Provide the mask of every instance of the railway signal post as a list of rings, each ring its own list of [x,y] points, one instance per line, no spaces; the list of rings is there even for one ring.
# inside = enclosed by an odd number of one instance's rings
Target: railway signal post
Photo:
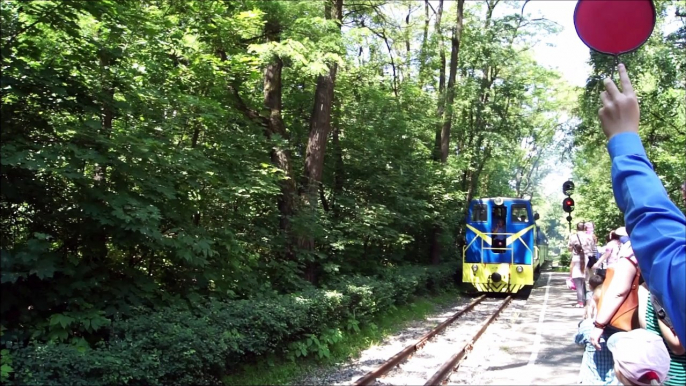
[[[575,205],[574,200],[571,196],[573,194],[575,186],[571,180],[563,182],[563,192],[567,197],[564,198],[562,204],[563,210],[568,214],[566,218],[568,222],[569,232],[572,230],[571,226],[572,218],[571,214],[574,210]]]

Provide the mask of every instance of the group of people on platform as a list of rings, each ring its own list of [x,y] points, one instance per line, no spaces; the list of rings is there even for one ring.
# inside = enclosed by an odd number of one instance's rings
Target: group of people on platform
[[[684,214],[670,199],[659,178],[654,172],[638,135],[639,111],[638,103],[624,65],[620,64],[619,68],[622,91],[609,78],[604,81],[606,90],[601,95],[603,106],[599,112],[600,121],[608,140],[608,149],[612,162],[612,184],[616,203],[624,215],[625,225],[608,233],[604,246],[599,247],[593,223],[579,223],[575,232],[570,235],[568,247],[572,254],[570,265],[570,287],[576,288],[577,300],[575,307],[585,310],[574,340],[577,344],[585,346],[578,383],[605,385],[686,385],[686,218]],[[681,189],[686,204],[686,182]]]
[[[686,351],[676,335],[672,322],[655,296],[651,296],[645,281],[641,280],[640,270],[625,227],[621,227],[608,233],[605,246],[598,246],[592,222],[577,224],[577,233],[570,235],[568,246],[573,255],[570,265],[570,272],[577,295],[576,307],[585,309],[583,319],[579,324],[575,339],[576,344],[585,346],[580,373],[580,384],[615,385],[619,381],[626,385],[649,383],[640,381],[640,376],[633,379],[620,381],[621,375],[617,376],[615,372],[615,360],[622,365],[621,353],[642,352],[648,354],[644,359],[643,370],[662,367],[666,375],[656,372],[654,377],[665,385],[686,385]],[[616,333],[629,330],[636,336],[628,338],[632,345],[619,349],[608,348],[608,339]],[[621,311],[625,313],[623,326],[618,322],[599,328],[594,325],[595,320],[610,320]],[[619,310],[633,290],[635,294],[635,301],[630,300],[622,311]],[[630,355],[627,359],[630,363],[636,363],[636,359]],[[660,345],[667,347],[666,356]],[[639,367],[637,374],[644,375]],[[603,306],[600,311],[601,298]],[[686,201],[686,187],[684,193]]]

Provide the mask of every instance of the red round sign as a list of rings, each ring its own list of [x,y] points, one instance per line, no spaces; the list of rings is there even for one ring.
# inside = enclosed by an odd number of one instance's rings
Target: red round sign
[[[585,44],[590,48],[601,53],[617,55],[633,51],[640,47],[650,36],[655,25],[656,13],[652,0],[579,0],[576,6],[574,16],[574,23],[578,35]]]

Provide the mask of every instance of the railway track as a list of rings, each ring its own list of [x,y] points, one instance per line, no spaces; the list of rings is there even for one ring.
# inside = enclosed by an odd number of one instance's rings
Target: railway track
[[[387,360],[377,368],[369,372],[357,380],[353,385],[372,385],[419,384],[419,379],[426,385],[438,385],[443,383],[459,365],[471,350],[474,343],[478,340],[488,327],[509,304],[512,300],[512,295],[499,302],[484,302],[486,295],[482,295],[471,302],[464,308],[453,315],[416,341],[405,348]],[[431,351],[446,359],[429,378],[425,370],[415,370],[422,367],[421,363],[412,366],[413,361],[421,361],[420,354],[424,351]],[[477,313],[484,316],[478,319],[482,323],[476,323],[472,320],[471,325],[454,324],[457,320],[467,313]],[[431,342],[432,338],[452,329],[453,338],[437,339],[443,342]],[[434,347],[423,350],[426,345],[433,345]],[[461,347],[458,351],[453,347]],[[461,340],[458,344],[457,340]]]

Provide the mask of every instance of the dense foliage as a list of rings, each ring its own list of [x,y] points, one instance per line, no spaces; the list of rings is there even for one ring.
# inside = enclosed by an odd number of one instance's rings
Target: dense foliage
[[[3,379],[39,383],[119,383],[216,382],[238,361],[271,354],[307,354],[315,339],[323,339],[427,288],[445,288],[457,265],[466,202],[475,196],[535,196],[538,182],[550,168],[543,165],[565,139],[556,134],[569,120],[573,92],[556,73],[534,62],[529,49],[556,27],[526,13],[526,2],[430,2],[367,0],[278,1],[104,0],[100,1],[2,1],[2,144],[0,170],[1,315],[2,343],[15,351],[2,354]],[[679,38],[656,36],[633,61],[644,68],[646,97],[667,109],[683,101],[683,58],[677,58]],[[683,128],[683,110],[655,109],[642,114],[654,136],[656,164],[672,187],[684,166],[674,151],[684,144],[664,136],[661,120]],[[591,134],[580,143],[581,151],[596,152],[602,142]],[[589,131],[595,124],[587,102],[580,113]],[[669,72],[655,80],[656,68]],[[549,210],[551,228],[558,213]],[[588,168],[602,167],[589,158]]]
[[[84,344],[35,343],[12,351],[14,365],[17,369],[13,379],[19,384],[49,385],[53,384],[100,385],[137,384],[153,385],[172,384],[219,384],[224,375],[241,368],[240,364],[259,357],[272,360],[279,355],[296,359],[310,354],[321,358],[330,356],[329,346],[340,339],[343,333],[359,332],[359,326],[368,324],[378,312],[407,302],[411,296],[440,291],[454,285],[454,274],[456,266],[452,264],[429,268],[388,269],[380,278],[341,277],[323,289],[312,289],[282,296],[249,300],[209,300],[200,302],[194,310],[172,305],[157,312],[141,308],[134,311],[134,316],[123,320],[115,318],[111,326],[107,344],[100,342],[91,347]]]

